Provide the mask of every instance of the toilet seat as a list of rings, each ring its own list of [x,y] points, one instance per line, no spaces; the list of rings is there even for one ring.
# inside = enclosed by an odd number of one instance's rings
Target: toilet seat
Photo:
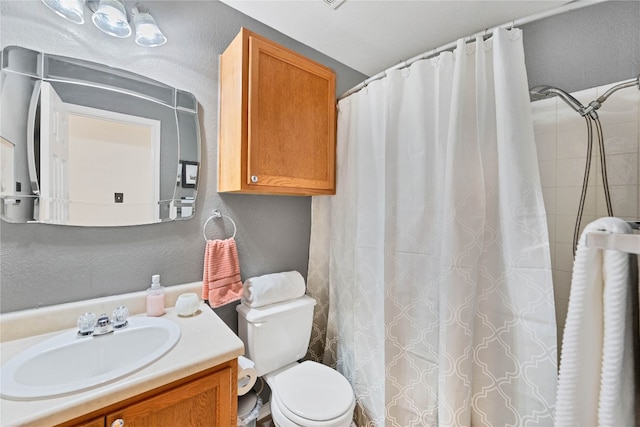
[[[283,426],[326,427],[332,427],[349,426],[355,405],[354,393],[348,381],[338,372],[324,365],[315,362],[307,361],[289,367],[268,378],[268,382],[272,388],[272,400],[271,404],[274,421]]]
[[[293,419],[287,417],[280,408],[277,397],[272,394],[271,405],[271,415],[276,427],[351,427],[352,423],[353,413],[355,406],[355,400],[352,409],[339,418],[326,421],[316,421],[298,418],[292,416]]]

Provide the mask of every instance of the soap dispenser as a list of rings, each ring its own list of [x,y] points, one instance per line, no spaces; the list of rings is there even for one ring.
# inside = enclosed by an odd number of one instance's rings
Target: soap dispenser
[[[157,317],[163,315],[165,312],[165,295],[164,288],[160,284],[160,275],[153,275],[152,280],[151,287],[147,289],[147,316]]]

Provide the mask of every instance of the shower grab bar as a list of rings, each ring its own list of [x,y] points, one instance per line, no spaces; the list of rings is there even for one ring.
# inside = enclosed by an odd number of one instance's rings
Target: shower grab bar
[[[604,232],[591,232],[586,234],[586,243],[587,247],[614,250],[625,252],[632,254],[640,254],[640,234],[620,234]],[[635,230],[640,230],[640,221],[633,221],[628,224]]]

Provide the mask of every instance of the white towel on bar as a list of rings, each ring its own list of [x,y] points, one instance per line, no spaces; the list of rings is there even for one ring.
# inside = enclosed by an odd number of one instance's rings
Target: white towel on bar
[[[579,241],[574,264],[569,304],[562,345],[556,404],[556,426],[634,426],[634,398],[633,346],[632,335],[631,301],[628,297],[630,283],[630,255],[623,252],[586,247],[586,232],[605,231],[613,233],[628,233],[632,231],[625,221],[610,217],[596,220],[586,226]]]
[[[243,297],[242,302],[251,307],[259,307],[300,297],[305,294],[306,288],[304,279],[300,273],[296,271],[287,271],[289,272],[276,273],[250,278],[245,281],[243,285]]]

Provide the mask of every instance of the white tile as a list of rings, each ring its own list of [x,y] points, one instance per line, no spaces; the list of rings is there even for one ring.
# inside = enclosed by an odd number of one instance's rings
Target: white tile
[[[607,155],[606,162],[608,181],[609,185],[615,186],[618,185],[638,185],[638,155],[620,154],[616,155]],[[597,182],[602,182],[602,174],[600,170],[598,170],[597,177]]]
[[[553,270],[554,294],[554,298],[557,302],[557,300],[568,300],[570,295],[572,273],[558,270]]]
[[[555,160],[556,156],[556,132],[549,132],[545,133],[536,134],[535,137],[536,146],[538,158],[539,161]]]
[[[594,145],[590,167],[590,172],[588,186],[595,186],[602,185],[602,181],[600,172],[601,170],[601,165],[598,148],[596,145]],[[586,168],[586,161],[585,166]]]
[[[542,188],[550,187],[556,187],[556,160],[550,160],[548,161],[539,161],[539,168],[541,183]]]
[[[556,243],[572,243],[573,239],[577,209],[575,214],[569,215],[556,215]]]
[[[558,159],[557,162],[556,182],[558,186],[582,186],[584,178],[586,158],[574,158],[572,159]],[[592,184],[596,178],[596,171],[592,166],[589,171],[589,183]]]
[[[556,241],[556,215],[547,215],[546,219],[547,221],[548,234],[550,243],[553,247],[553,245]],[[552,266],[553,264],[553,255],[552,257]]]
[[[611,198],[612,207],[614,216],[623,217],[629,217],[638,216],[638,195],[639,191],[637,185],[630,185],[626,186],[609,186],[609,191]],[[599,187],[596,196],[596,212],[598,217],[606,216],[608,215],[603,187]]]
[[[605,143],[606,156],[625,153],[634,153],[638,152],[638,141],[639,137],[638,132],[638,127],[636,121],[632,121],[630,122],[626,122],[603,126],[603,135]]]
[[[586,120],[578,113],[567,105],[562,102],[558,104],[557,113],[557,132],[560,133],[585,131],[586,127]]]
[[[640,92],[636,86],[618,90],[611,95],[602,105],[597,112],[603,124],[608,124],[625,122],[637,120],[640,102]],[[616,83],[598,88],[598,96],[602,95],[611,87],[618,83]]]
[[[585,157],[587,153],[588,141],[588,132],[586,123],[583,119],[580,126],[570,131],[558,132],[556,144],[556,152],[558,158],[570,158]]]
[[[556,243],[555,268],[560,271],[571,272],[573,268],[573,245],[570,243]]]
[[[563,330],[566,319],[568,308],[569,298],[555,298],[556,312],[556,320],[559,325]],[[570,289],[570,283],[569,286]]]
[[[556,299],[555,304],[557,335],[558,358],[560,358],[561,353],[561,349],[564,331],[568,309],[568,305],[569,303],[568,299]]]
[[[556,99],[546,99],[532,103],[532,116],[535,133],[555,133],[557,120],[556,113]]]
[[[581,187],[557,187],[556,198],[556,214],[562,214],[575,215],[577,211],[581,193]],[[588,191],[585,201],[584,210],[584,215],[595,215],[595,195],[594,191]]]
[[[547,109],[551,108],[555,110],[557,101],[557,97],[549,97],[551,98],[547,98],[538,100],[531,102],[531,107],[533,112],[535,112],[543,109]]]
[[[556,197],[557,191],[555,187],[547,187],[542,189],[543,199],[545,206],[545,210],[548,215],[552,214],[552,215],[556,213]]]

